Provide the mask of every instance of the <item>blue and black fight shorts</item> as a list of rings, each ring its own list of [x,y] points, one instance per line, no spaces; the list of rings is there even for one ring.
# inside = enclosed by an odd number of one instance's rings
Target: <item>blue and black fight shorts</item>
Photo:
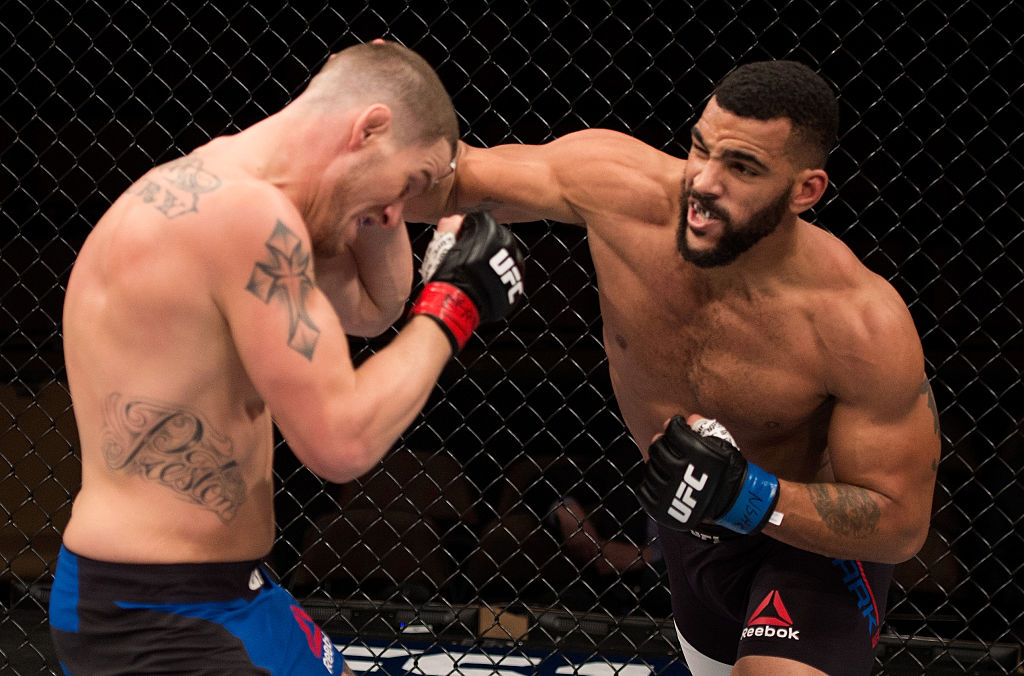
[[[80,676],[91,674],[272,674],[309,675],[342,674],[343,657],[333,643],[287,591],[269,579],[256,561],[223,563],[177,564],[124,564],[98,561],[79,556],[62,547],[50,599],[50,626],[55,649],[65,675]]]
[[[701,655],[728,666],[747,655],[764,655],[792,659],[828,673],[869,673],[873,662],[894,569],[892,565],[825,557],[793,547],[762,534],[741,536],[723,529],[718,540],[660,528],[660,541],[670,578],[674,619],[681,637]]]

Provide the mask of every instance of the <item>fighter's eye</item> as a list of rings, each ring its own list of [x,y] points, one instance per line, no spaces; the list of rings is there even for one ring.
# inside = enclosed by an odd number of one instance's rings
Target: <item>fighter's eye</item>
[[[748,165],[741,163],[737,163],[733,165],[733,170],[737,173],[744,176],[755,176],[758,172],[754,169]]]

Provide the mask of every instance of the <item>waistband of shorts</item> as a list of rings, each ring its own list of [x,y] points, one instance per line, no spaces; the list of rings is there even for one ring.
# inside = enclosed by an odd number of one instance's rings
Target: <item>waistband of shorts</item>
[[[259,560],[205,563],[143,564],[100,561],[77,555],[62,545],[58,561],[57,574],[77,572],[77,586],[81,593],[96,597],[106,597],[120,601],[139,603],[194,603],[231,601],[240,598],[253,599],[270,580]]]

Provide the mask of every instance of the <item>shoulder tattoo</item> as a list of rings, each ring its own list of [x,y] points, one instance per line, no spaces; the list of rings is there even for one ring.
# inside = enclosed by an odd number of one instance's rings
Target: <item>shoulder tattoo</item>
[[[113,471],[154,481],[173,491],[183,500],[213,512],[224,524],[231,521],[246,498],[245,483],[237,462],[232,458],[233,450],[231,440],[211,428],[201,415],[184,407],[143,399],[122,402],[120,393],[112,393],[104,403],[104,423],[101,446],[107,467]]]
[[[266,304],[275,299],[288,312],[289,324],[288,345],[311,362],[320,331],[307,312],[306,305],[308,294],[314,287],[310,269],[310,254],[304,249],[302,240],[278,219],[270,237],[265,244],[269,254],[263,262],[256,262],[246,289]]]
[[[810,498],[816,510],[829,529],[840,535],[854,537],[863,537],[876,531],[880,515],[880,509],[865,490],[853,486],[823,483],[807,485]]]
[[[221,181],[216,175],[204,170],[202,160],[194,157],[187,156],[163,165],[137,183],[132,189],[133,193],[162,213],[168,218],[174,218],[185,214],[198,212],[199,195],[210,192],[220,187]]]

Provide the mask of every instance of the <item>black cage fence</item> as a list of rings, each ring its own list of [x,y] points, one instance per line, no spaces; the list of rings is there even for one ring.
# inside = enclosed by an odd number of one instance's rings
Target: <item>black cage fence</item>
[[[878,673],[1020,673],[1024,626],[1024,491],[1022,487],[1022,301],[1021,30],[1024,8],[1013,2],[756,2],[575,1],[308,3],[125,2],[4,0],[0,5],[0,132],[2,136],[0,266],[0,671],[13,674],[58,673],[49,648],[45,605],[61,535],[80,477],[74,417],[63,370],[60,321],[63,290],[78,247],[109,203],[150,166],[182,154],[211,138],[246,127],[289,102],[333,50],[382,36],[416,49],[436,67],[454,100],[465,139],[477,145],[542,142],[587,127],[617,128],[677,156],[686,156],[691,126],[717,80],[740,62],[787,57],[811,64],[836,86],[841,106],[841,139],[829,165],[833,186],[814,216],[903,294],[919,330],[942,423],[943,443],[931,533],[921,553],[898,568],[875,665]],[[515,228],[528,254],[529,300],[508,323],[482,330],[447,368],[427,407],[377,469],[349,485],[326,484],[300,466],[281,441],[275,458],[277,537],[268,565],[340,643],[380,664],[382,652],[367,647],[411,636],[437,646],[501,645],[627,656],[657,673],[677,654],[664,577],[633,489],[642,459],[625,432],[610,390],[589,253],[583,230],[540,221]],[[570,511],[589,525],[584,537],[562,539],[559,519]],[[395,334],[351,343],[357,362]],[[417,255],[426,247],[429,226],[409,224]]]

